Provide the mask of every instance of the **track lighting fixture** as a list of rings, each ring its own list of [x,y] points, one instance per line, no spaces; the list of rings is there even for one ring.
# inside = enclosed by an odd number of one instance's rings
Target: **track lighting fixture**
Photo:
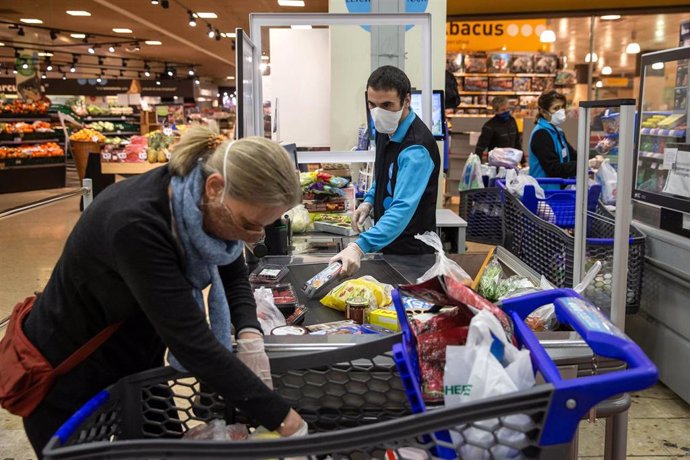
[[[192,27],[196,27],[197,24],[194,15],[190,9],[188,12],[189,20],[188,24]]]

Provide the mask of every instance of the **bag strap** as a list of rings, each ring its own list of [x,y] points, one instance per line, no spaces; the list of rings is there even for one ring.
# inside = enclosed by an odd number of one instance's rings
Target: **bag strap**
[[[111,337],[116,330],[123,324],[120,322],[108,326],[87,342],[78,349],[55,368],[54,372],[56,376],[61,376],[72,370],[75,366],[82,362]]]

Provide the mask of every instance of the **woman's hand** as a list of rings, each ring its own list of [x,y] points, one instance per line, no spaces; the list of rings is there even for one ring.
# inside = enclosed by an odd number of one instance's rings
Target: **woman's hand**
[[[299,436],[304,436],[308,434],[308,428],[306,423],[294,409],[290,409],[290,410],[278,429],[276,430],[282,437]]]

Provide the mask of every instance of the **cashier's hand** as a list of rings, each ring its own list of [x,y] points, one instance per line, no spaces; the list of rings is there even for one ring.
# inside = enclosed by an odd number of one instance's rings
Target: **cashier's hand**
[[[246,332],[248,333],[241,333],[240,337],[237,341],[237,357],[259,377],[269,388],[273,389],[273,386],[269,361],[267,354],[265,353],[263,337],[258,334]]]
[[[372,205],[368,202],[364,202],[354,211],[351,223],[352,229],[360,234],[363,230],[363,225],[366,219],[369,215],[372,209]]]
[[[357,244],[353,242],[349,244],[346,248],[330,260],[331,263],[338,261],[342,263],[341,275],[349,276],[355,273],[359,270],[361,263],[361,258],[364,254]]]

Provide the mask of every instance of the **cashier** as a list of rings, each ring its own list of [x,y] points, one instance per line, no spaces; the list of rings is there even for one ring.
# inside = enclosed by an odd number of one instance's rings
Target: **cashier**
[[[529,174],[536,178],[571,178],[576,176],[576,168],[577,152],[567,140],[564,131],[559,127],[566,121],[566,114],[565,110],[566,102],[566,97],[555,91],[549,91],[540,95],[538,99],[538,113],[535,126],[531,134],[529,145]]]
[[[352,220],[352,228],[361,233],[364,221],[373,212],[374,226],[360,234],[357,240],[349,245],[331,260],[343,263],[343,273],[349,275],[359,270],[361,257],[366,253],[380,251],[386,254],[416,254],[433,253],[433,249],[415,238],[416,234],[435,230],[436,224],[435,218],[440,162],[439,150],[431,132],[410,106],[411,86],[409,79],[403,71],[393,66],[382,66],[371,74],[367,83],[367,101],[376,132],[375,179],[362,204],[355,210]]]
[[[486,151],[490,151],[496,148],[505,148],[507,147],[522,150],[522,138],[515,119],[512,115],[508,99],[503,96],[497,96],[492,99],[491,104],[494,111],[495,115],[483,125],[482,130],[475,149],[475,154],[480,156]]]

